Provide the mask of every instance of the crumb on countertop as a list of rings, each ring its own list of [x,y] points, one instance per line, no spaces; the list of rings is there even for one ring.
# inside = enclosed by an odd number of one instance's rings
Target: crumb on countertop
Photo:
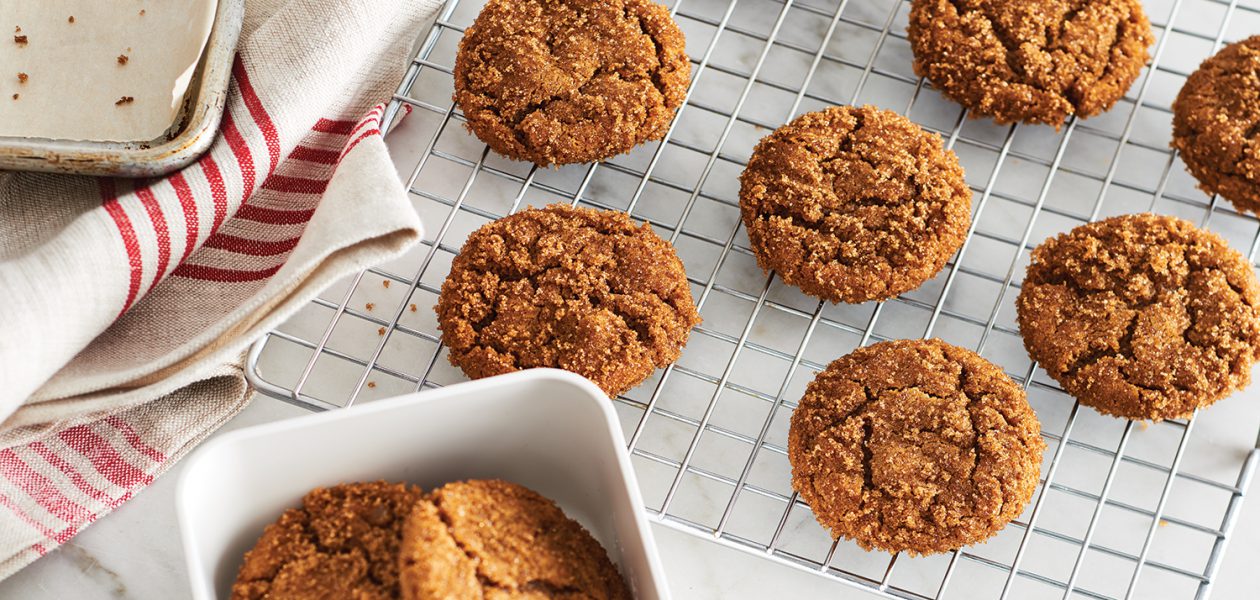
[[[15,92],[12,96],[12,99],[16,101],[17,100],[20,98],[20,94],[16,93]]]
[[[17,45],[22,46],[26,46],[28,43],[28,37],[25,35],[14,35],[14,41]]]
[[[122,96],[119,100],[114,103],[118,106],[126,104],[130,104],[134,102],[134,97],[128,96]]]
[[[72,24],[75,23],[75,17],[72,15],[71,14],[68,18],[68,23]]]
[[[129,58],[126,54],[122,54],[117,57],[117,63],[120,65],[125,65],[129,62]]]
[[[24,72],[17,73],[17,78],[20,84],[25,84],[29,79],[29,75]]]
[[[146,10],[142,9],[139,11],[139,15],[141,16],[145,16],[146,12]]]

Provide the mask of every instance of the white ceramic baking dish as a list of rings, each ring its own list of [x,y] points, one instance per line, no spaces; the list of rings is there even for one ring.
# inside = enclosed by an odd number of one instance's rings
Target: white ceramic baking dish
[[[176,502],[194,599],[226,598],[244,552],[250,548],[265,527],[312,488],[337,483],[380,479],[412,482],[429,489],[446,482],[471,478],[499,478],[523,484],[553,499],[600,540],[631,586],[636,598],[647,600],[669,597],[620,427],[607,398],[589,381],[564,371],[536,369],[238,430],[214,439],[192,455],[179,482]]]

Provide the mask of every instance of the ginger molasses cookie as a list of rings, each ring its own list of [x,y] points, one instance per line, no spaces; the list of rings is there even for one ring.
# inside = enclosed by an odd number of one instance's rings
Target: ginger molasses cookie
[[[666,8],[648,0],[489,0],[461,41],[454,69],[455,101],[466,116],[468,129],[495,151],[512,159],[530,161],[542,166],[597,161],[626,152],[642,142],[661,139],[684,99],[691,72],[683,35]]]
[[[1017,303],[1019,328],[1027,351],[1070,395],[1105,414],[1132,419],[1157,420],[1184,417],[1248,384],[1253,363],[1260,357],[1260,287],[1247,261],[1220,237],[1177,218],[1148,214],[1120,216],[1081,226],[1046,241],[1034,250]]]
[[[671,245],[653,233],[649,225],[637,226],[623,213],[554,205],[540,209],[530,209],[486,224],[469,236],[443,284],[436,309],[443,342],[449,349],[449,359],[472,379],[537,367],[561,368],[586,376],[612,397],[642,382],[656,369],[677,360],[692,328],[699,320],[682,264]]]
[[[595,600],[629,600],[632,595],[602,546],[578,523],[571,519],[552,501],[522,486],[498,480],[475,480],[444,485],[418,505],[407,521],[400,561],[403,599],[424,600],[439,598],[580,598]]]
[[[1201,189],[1210,194],[1219,194],[1232,202],[1238,210],[1260,214],[1260,36],[1255,36],[1227,46],[1203,63],[1186,81],[1173,105],[1174,114],[1172,146],[1179,151],[1190,172],[1199,181]]]
[[[993,364],[973,352],[934,339],[890,341],[860,348],[828,365],[809,385],[791,420],[788,447],[794,489],[808,502],[817,520],[836,536],[851,539],[866,549],[923,554],[943,552],[986,540],[1021,513],[1037,485],[1044,447],[1039,423],[1021,388]]]
[[[1148,48],[1155,40],[1139,0],[913,0],[910,16],[909,36],[915,58],[914,72],[930,80],[944,94],[970,110],[970,116],[991,116],[999,123],[1023,122],[1061,126],[1071,114],[1086,118],[1110,109],[1127,91],[1149,58]]]
[[[943,149],[939,136],[929,133],[899,114],[869,106],[860,108],[836,107],[802,115],[758,142],[741,179],[740,202],[742,218],[759,265],[807,293],[830,301],[855,303],[889,298],[913,289],[937,273],[965,239],[970,220],[971,194],[954,153]]]
[[[402,484],[375,482],[347,484],[315,489],[304,496],[301,507],[288,510],[274,523],[267,526],[255,546],[245,554],[244,561],[231,592],[231,599],[305,600],[345,598],[386,600],[399,597],[399,545],[405,521],[424,494],[417,488]]]

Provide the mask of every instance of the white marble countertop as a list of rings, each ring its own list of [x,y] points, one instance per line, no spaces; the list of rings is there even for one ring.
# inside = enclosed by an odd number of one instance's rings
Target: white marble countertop
[[[20,598],[27,600],[137,598],[183,599],[189,595],[184,558],[175,517],[174,492],[180,464],[118,510],[98,521],[65,545],[0,584],[0,598]],[[731,598],[871,598],[875,596],[817,576],[767,562],[749,554],[727,548],[657,525],[655,533],[673,594],[679,600]],[[1220,571],[1213,598],[1227,599],[1255,597],[1255,565],[1260,564],[1260,501],[1248,499]],[[262,396],[222,430],[226,431],[252,424],[306,414],[301,410]]]

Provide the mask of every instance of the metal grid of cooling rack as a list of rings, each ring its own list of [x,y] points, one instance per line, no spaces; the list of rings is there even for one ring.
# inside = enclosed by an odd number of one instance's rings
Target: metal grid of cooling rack
[[[1070,121],[1061,131],[972,120],[913,74],[905,31],[908,0],[667,0],[687,38],[694,76],[688,100],[665,139],[600,164],[541,169],[497,157],[463,130],[461,116],[450,100],[450,74],[459,37],[482,2],[448,0],[385,114],[392,151],[429,233],[414,253],[341,282],[252,348],[247,371],[260,391],[316,411],[461,381],[463,375],[447,364],[431,309],[452,257],[473,228],[525,206],[564,202],[627,212],[675,244],[686,266],[703,318],[679,361],[615,401],[649,511],[660,523],[891,598],[1207,598],[1259,455],[1256,403],[1232,398],[1193,418],[1146,425],[1106,418],[1076,404],[1030,363],[1020,344],[1012,309],[1029,249],[1049,235],[1104,216],[1149,210],[1188,217],[1222,234],[1256,262],[1260,225],[1222,201],[1202,197],[1168,145],[1171,100],[1189,72],[1222,44],[1260,30],[1260,3],[1255,0],[1146,0],[1157,37],[1152,64],[1113,111],[1087,121]],[[933,336],[976,349],[1025,385],[1049,446],[1036,496],[1023,515],[988,543],[929,558],[867,552],[828,537],[791,489],[785,447],[788,418],[809,379],[829,361],[873,340]],[[939,275],[916,291],[883,303],[832,306],[807,297],[758,270],[739,225],[736,178],[757,139],[795,115],[830,104],[870,103],[900,111],[944,138],[961,160],[975,194],[972,230],[961,250]]]

